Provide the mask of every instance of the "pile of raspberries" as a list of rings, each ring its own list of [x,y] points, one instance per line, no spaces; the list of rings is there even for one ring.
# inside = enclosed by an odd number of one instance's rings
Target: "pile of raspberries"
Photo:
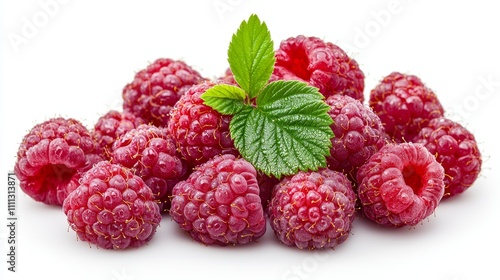
[[[444,110],[436,94],[414,75],[394,72],[382,78],[369,94],[368,100],[364,99],[364,75],[356,61],[350,57],[338,46],[318,38],[299,35],[283,40],[275,52],[276,61],[271,80],[299,80],[318,88],[329,107],[334,135],[326,167],[313,171],[302,171],[279,179],[262,173],[240,155],[233,143],[229,130],[231,116],[221,114],[206,105],[200,97],[206,90],[219,83],[236,84],[229,68],[220,78],[208,79],[183,61],[166,58],[158,59],[136,74],[133,80],[122,89],[123,110],[105,112],[90,129],[76,119],[56,117],[35,125],[23,138],[17,153],[15,169],[22,190],[35,201],[62,207],[70,227],[77,234],[77,238],[102,248],[118,250],[145,245],[152,239],[163,219],[173,221],[195,241],[208,245],[240,245],[256,241],[265,234],[268,225],[280,243],[302,249],[334,248],[349,238],[354,217],[370,220],[382,226],[395,228],[416,226],[433,213],[441,201],[461,194],[472,186],[480,173],[482,160],[474,135],[460,124],[444,117]]]

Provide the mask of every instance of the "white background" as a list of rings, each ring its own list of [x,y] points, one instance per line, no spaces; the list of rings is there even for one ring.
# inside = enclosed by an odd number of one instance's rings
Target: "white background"
[[[1,44],[0,76],[1,148],[0,189],[0,267],[1,279],[92,279],[113,280],[156,279],[427,279],[443,280],[500,279],[498,265],[499,186],[497,129],[499,117],[500,72],[499,11],[492,1],[411,1],[407,0],[349,1],[269,1],[215,0],[193,1],[138,1],[14,0],[1,2]],[[436,92],[449,117],[460,122],[476,135],[485,160],[481,176],[465,194],[442,203],[433,215],[414,228],[384,229],[360,218],[354,221],[351,237],[334,251],[302,251],[279,244],[268,226],[267,234],[254,245],[237,247],[205,247],[192,240],[166,215],[149,246],[127,251],[107,251],[77,240],[60,208],[39,204],[18,190],[17,208],[18,226],[16,236],[18,245],[16,273],[7,271],[7,240],[6,199],[7,171],[13,168],[17,149],[22,137],[35,124],[56,116],[77,118],[89,127],[108,109],[121,109],[121,89],[141,69],[158,57],[182,59],[210,79],[222,75],[227,66],[226,51],[232,34],[251,13],[256,13],[268,24],[276,48],[281,40],[300,34],[319,37],[337,44],[357,60],[366,75],[365,98],[380,79],[393,71],[415,74]]]

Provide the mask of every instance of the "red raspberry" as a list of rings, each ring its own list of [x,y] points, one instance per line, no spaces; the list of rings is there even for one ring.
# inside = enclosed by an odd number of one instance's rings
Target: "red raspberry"
[[[197,167],[187,180],[178,183],[173,190],[172,206],[170,210],[170,214],[183,230],[189,232],[193,239],[204,244],[215,244],[223,246],[229,244],[246,244],[259,238],[265,233],[266,223],[260,197],[255,168],[247,161],[229,154],[217,156]]]
[[[102,151],[102,156],[107,159],[111,159],[111,151],[113,143],[122,136],[129,131],[135,128],[141,124],[145,124],[145,122],[142,118],[138,117],[131,113],[127,112],[120,112],[115,110],[111,110],[99,118],[91,132],[99,146]]]
[[[51,205],[61,205],[68,194],[78,186],[78,181],[82,174],[94,164],[102,159],[98,148],[89,131],[76,119],[53,118],[36,125],[25,135],[17,153],[17,159],[14,170],[16,175],[20,181],[20,186],[23,191],[35,200]]]
[[[111,162],[130,168],[134,174],[140,177],[151,189],[155,198],[159,203],[162,210],[166,211],[169,207],[169,196],[174,185],[183,178],[187,171],[186,163],[182,160],[177,152],[174,140],[168,132],[166,128],[160,128],[153,125],[142,124],[136,128],[131,130],[114,142]]]
[[[368,162],[359,169],[357,177],[359,183],[358,190],[358,195],[365,216],[379,224],[389,227],[402,227],[407,225],[412,226],[416,225],[431,214],[438,205],[444,193],[444,169],[436,160],[434,156],[421,144],[413,143],[391,143],[382,148],[370,158]]]
[[[271,199],[273,189],[280,181],[279,179],[273,176],[269,176],[258,170],[257,175],[257,179],[259,187],[260,192],[259,196],[260,195],[263,207],[265,213],[267,213],[268,208],[268,204]]]
[[[444,110],[435,93],[430,89],[425,86],[419,78],[413,75],[408,75],[397,72],[393,72],[387,76],[370,92],[369,105],[379,117],[384,125],[388,135],[392,137],[395,142],[414,142],[415,138],[423,127],[427,125],[431,119],[443,116]]]
[[[230,68],[227,68],[223,76],[216,78],[216,83],[220,83],[232,85],[237,86],[237,83],[232,72]]]
[[[481,155],[477,143],[473,134],[460,124],[443,117],[431,120],[429,124],[421,130],[417,138],[417,142],[422,144],[429,150],[431,154],[435,155],[438,162],[442,164],[446,175],[444,179],[445,189],[444,199],[452,197],[462,193],[470,187],[476,180],[481,170],[482,162]]]
[[[140,247],[152,239],[161,220],[159,208],[155,202],[151,190],[140,177],[134,175],[129,169],[117,164],[112,164],[107,161],[101,161],[84,174],[79,187],[69,194],[63,205],[63,210],[72,229],[76,232],[79,239],[106,249],[125,249],[129,247]]]
[[[168,128],[176,141],[177,146],[183,158],[194,166],[200,164],[217,155],[224,154],[232,154],[239,155],[230,136],[229,125],[231,119],[231,115],[222,115],[210,107],[204,104],[204,101],[200,97],[206,90],[215,85],[211,82],[204,82],[190,88],[180,99],[171,111],[171,118],[168,124]]]
[[[307,37],[301,35],[286,39],[281,42],[278,50],[276,50],[276,62],[274,72],[274,76],[284,79],[295,79],[304,81],[318,88],[321,93],[326,97],[336,94],[341,94],[346,95],[363,102],[364,98],[363,92],[364,88],[364,74],[360,69],[356,61],[348,56],[340,47],[332,43],[324,41],[316,37]]]
[[[330,106],[329,114],[332,118],[334,122],[331,126],[333,132],[335,136],[331,139],[332,145],[330,152],[331,155],[327,157],[328,168],[347,174],[349,179],[353,182],[356,182],[356,175],[359,167],[365,163],[376,152],[386,144],[389,139],[379,118],[369,107],[365,106],[359,101],[348,96],[340,95],[333,95],[326,99],[326,103]]]
[[[300,171],[294,176],[286,177],[275,187],[269,206],[269,216],[271,226],[279,241],[289,246],[295,246],[301,249],[311,249],[334,248],[342,243],[348,238],[355,215],[355,206],[356,196],[351,183],[343,173],[324,168],[316,172],[308,172]]]
[[[134,80],[125,86],[122,94],[124,102],[123,105],[124,110],[128,110],[148,122],[158,126],[164,126],[168,122],[170,110],[189,87],[205,79],[195,70],[182,61],[165,58],[160,58],[136,74]]]

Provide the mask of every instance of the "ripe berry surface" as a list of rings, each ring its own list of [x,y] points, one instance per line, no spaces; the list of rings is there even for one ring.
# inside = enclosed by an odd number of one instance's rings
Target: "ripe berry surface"
[[[250,163],[243,159],[237,158],[233,155],[221,155],[213,158],[196,168],[187,179],[178,183],[174,188],[170,214],[173,219],[184,230],[189,233],[194,240],[207,245],[214,244],[223,246],[228,245],[245,244],[258,239],[266,232],[266,222],[260,196],[256,170]]]
[[[358,195],[365,216],[379,224],[389,227],[415,226],[435,211],[444,193],[444,170],[434,157],[422,144],[412,143],[403,143],[399,144],[387,144],[371,157],[367,163],[360,168],[357,175],[359,184],[358,189]]]
[[[229,131],[230,115],[223,115],[206,105],[200,96],[208,89],[215,85],[211,82],[205,82],[190,88],[180,99],[174,107],[171,113],[171,117],[168,126],[169,130],[176,142],[179,152],[186,161],[193,166],[203,163],[217,155],[226,154],[239,154],[235,147]]]
[[[435,93],[425,85],[417,76],[404,74],[397,72],[393,72],[382,79],[370,93],[369,105],[381,120],[385,128],[386,132],[394,141],[399,143],[406,142],[415,142],[416,137],[422,128],[426,126],[432,119],[443,116],[444,110]]]
[[[334,136],[331,140],[332,146],[330,150],[330,156],[327,157],[328,168],[334,170],[347,174],[349,179],[355,183],[357,171],[369,158],[389,141],[389,139],[379,118],[369,107],[364,105],[359,101],[348,96],[342,95],[334,95],[327,98],[326,102],[330,107],[329,114],[332,118],[333,122],[331,126]]]
[[[280,80],[296,80],[301,81],[318,88],[321,93],[327,98],[335,94],[347,95],[364,103],[364,74],[359,67],[358,63],[347,55],[343,49],[332,43],[324,41],[316,37],[308,37],[301,35],[295,37],[291,37],[281,42],[279,47],[275,52],[276,62],[271,76],[269,82]],[[235,85],[236,83],[231,69],[227,69],[223,75],[217,80],[220,82]]]
[[[446,174],[444,178],[445,188],[445,193],[443,199],[451,198],[462,193],[472,186],[480,174],[482,163],[482,159],[477,142],[473,134],[462,125],[446,118],[442,117],[431,120],[429,124],[421,130],[416,141],[424,145],[432,154],[436,156],[437,161],[443,165]]]
[[[17,153],[17,160],[14,169],[16,175],[20,182],[20,188],[33,199],[51,205],[61,205],[68,194],[78,186],[78,181],[83,173],[95,163],[102,160],[98,146],[87,129],[82,123],[75,119],[53,118],[36,125],[24,136]]]
[[[291,79],[304,81],[317,88],[326,98],[335,94],[339,94],[346,95],[363,102],[364,98],[363,92],[364,88],[364,74],[360,69],[358,63],[347,55],[339,46],[316,37],[309,37],[300,35],[295,37],[291,37],[281,42],[279,48],[275,51],[276,61],[275,68],[273,73],[274,79]]]
[[[141,178],[151,189],[155,198],[158,202],[162,211],[167,211],[169,207],[170,197],[173,186],[185,176],[187,172],[187,165],[181,158],[178,152],[174,141],[166,128],[157,127],[153,125],[143,124],[125,134],[114,143],[112,149],[112,163],[120,164],[131,169],[133,173]]]
[[[306,172],[300,171],[295,175],[285,178],[275,187],[269,206],[269,217],[271,226],[278,240],[287,246],[294,246],[300,249],[311,249],[334,248],[345,241],[349,236],[355,215],[355,205],[356,197],[351,183],[343,173],[327,169],[323,169],[317,172]]]
[[[140,177],[136,176],[127,168],[117,164],[112,164],[107,161],[101,161],[83,175],[80,186],[65,199],[63,206],[63,210],[70,226],[76,233],[79,240],[94,244],[101,248],[121,250],[131,247],[139,247],[144,245],[152,239],[161,220],[160,208],[155,201],[151,190]]]
[[[145,121],[141,118],[137,117],[133,114],[128,112],[120,112],[115,110],[111,110],[99,118],[91,132],[97,143],[102,151],[102,156],[107,159],[111,159],[111,152],[113,143],[126,133],[131,130],[142,124],[145,124]]]
[[[137,116],[142,118],[147,122],[159,126],[165,126],[170,116],[169,113],[172,108],[179,99],[191,86],[204,80],[200,73],[181,60],[175,60],[168,58],[161,58],[156,60],[140,71],[135,75],[134,80],[125,86],[122,93],[123,101],[123,110],[131,112]]]

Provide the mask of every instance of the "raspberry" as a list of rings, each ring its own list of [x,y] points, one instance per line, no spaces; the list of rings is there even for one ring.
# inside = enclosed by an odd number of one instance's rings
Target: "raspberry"
[[[266,223],[260,197],[255,168],[245,160],[229,154],[217,156],[197,167],[193,173],[184,181],[178,183],[173,190],[172,206],[170,210],[170,214],[183,230],[187,231],[195,241],[205,244],[228,245],[245,244],[260,238],[266,231]]]
[[[300,171],[295,175],[285,178],[275,187],[269,206],[269,216],[271,226],[279,241],[288,246],[295,246],[301,249],[335,248],[348,238],[355,215],[355,206],[356,196],[350,181],[343,173],[324,168],[316,172],[308,172]]]
[[[61,205],[68,194],[78,186],[78,181],[82,174],[95,163],[101,160],[100,152],[88,129],[76,119],[67,119],[58,117],[47,120],[34,126],[24,137],[17,153],[17,159],[14,170],[20,182],[21,189],[28,195],[36,201],[51,205]]]
[[[140,247],[152,239],[161,220],[161,216],[158,205],[154,202],[151,190],[140,177],[133,174],[129,169],[117,164],[112,164],[107,161],[101,161],[83,175],[80,186],[65,199],[63,209],[71,228],[76,232],[79,239],[106,249],[125,249],[129,247]]]
[[[166,128],[160,128],[153,125],[142,124],[136,128],[131,130],[125,134],[114,143],[111,162],[130,168],[134,174],[140,177],[151,189],[162,210],[166,211],[169,207],[169,196],[174,185],[183,178],[187,171],[186,163],[182,160],[177,152],[174,140],[168,132]]]
[[[168,122],[170,110],[174,105],[190,86],[200,82],[205,79],[196,71],[182,61],[165,58],[160,58],[136,74],[134,80],[123,88],[122,96],[124,101],[123,106],[124,110],[128,110],[137,116],[142,118],[149,123],[159,126],[164,126]]]
[[[414,142],[416,137],[422,128],[426,126],[431,119],[443,116],[444,110],[435,93],[430,89],[425,86],[419,78],[413,75],[408,75],[397,72],[393,72],[387,76],[370,92],[369,105],[379,117],[384,125],[388,135],[392,137],[395,142]]]
[[[430,215],[438,205],[444,193],[444,170],[434,157],[422,144],[414,143],[387,144],[371,157],[368,162],[359,169],[357,177],[359,183],[358,190],[358,195],[364,215],[382,226],[393,227],[414,226]]]
[[[216,78],[216,82],[219,83],[227,84],[237,86],[237,83],[232,72],[230,68],[227,68],[223,76]]]
[[[462,193],[470,187],[476,180],[481,170],[482,161],[480,152],[477,143],[473,134],[460,124],[443,117],[431,120],[428,125],[421,130],[417,138],[417,143],[421,143],[429,150],[431,154],[435,155],[437,160],[444,168],[446,176],[444,177],[445,191],[443,199],[452,197]]]
[[[271,198],[273,189],[280,181],[279,179],[271,175],[267,175],[260,171],[258,171],[257,174],[257,179],[259,187],[260,192],[259,196],[260,195],[263,207],[265,213],[267,213],[268,208],[268,204]]]
[[[326,103],[330,106],[329,114],[332,118],[334,122],[331,126],[333,132],[335,136],[331,139],[332,145],[330,152],[331,155],[327,157],[328,168],[347,174],[349,179],[353,182],[356,182],[356,175],[359,167],[365,163],[372,155],[385,145],[389,139],[379,118],[369,107],[365,106],[359,101],[348,96],[340,95],[333,95],[326,99]]]
[[[176,142],[178,149],[185,160],[194,166],[200,164],[217,155],[224,154],[230,154],[239,155],[230,136],[229,125],[231,119],[231,115],[222,115],[210,107],[204,104],[204,101],[200,97],[206,90],[215,85],[213,82],[204,82],[190,88],[180,99],[171,111],[171,117],[168,124],[168,128],[171,132]]]
[[[363,92],[364,88],[364,74],[360,69],[356,61],[348,56],[340,47],[332,43],[324,41],[316,37],[308,37],[301,35],[295,37],[291,37],[281,42],[279,48],[275,53],[276,61],[274,72],[274,76],[281,77],[281,79],[294,79],[306,82],[313,86],[317,87],[322,94],[326,97],[336,94],[341,94],[346,95],[363,102],[364,98]]]
[[[99,118],[91,132],[97,143],[102,151],[102,156],[107,159],[111,159],[111,151],[113,143],[122,136],[129,131],[135,128],[141,124],[145,124],[145,122],[142,118],[138,117],[131,113],[127,112],[119,112],[115,110],[111,110]]]

